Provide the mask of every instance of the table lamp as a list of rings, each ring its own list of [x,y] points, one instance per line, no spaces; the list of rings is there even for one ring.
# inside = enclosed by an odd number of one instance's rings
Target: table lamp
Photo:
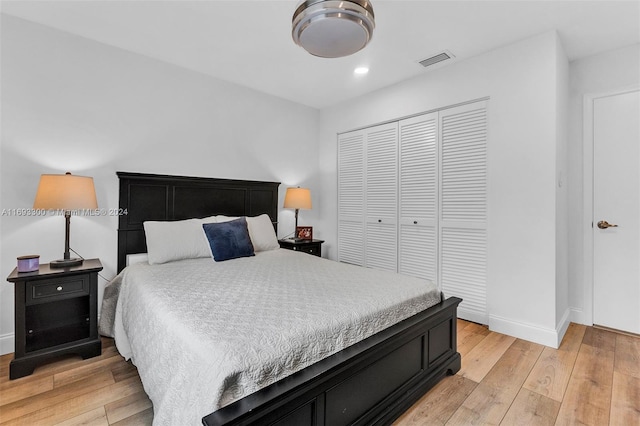
[[[297,228],[298,224],[298,215],[299,209],[311,209],[312,205],[310,191],[308,188],[302,188],[299,187],[295,188],[287,188],[285,196],[284,204],[283,208],[288,208],[295,209],[295,225],[294,232]],[[299,240],[296,234],[294,240]]]
[[[71,211],[83,209],[97,209],[97,202],[94,185],[93,178],[89,177],[71,175],[68,171],[65,175],[43,174],[41,176],[33,206],[34,209],[53,210],[64,211],[65,221],[66,225],[65,232],[65,250],[63,259],[61,259],[50,262],[50,267],[55,268],[62,268],[81,265],[84,259],[79,258],[70,258],[69,238],[70,232],[70,223]]]

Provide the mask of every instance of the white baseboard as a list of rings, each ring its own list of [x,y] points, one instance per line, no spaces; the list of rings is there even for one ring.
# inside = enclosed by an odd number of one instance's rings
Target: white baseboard
[[[0,335],[0,355],[3,355],[14,352],[15,344],[15,336],[13,332],[8,334]]]
[[[555,348],[559,347],[559,335],[558,330],[542,327],[535,325],[519,322],[506,318],[490,315],[489,318],[489,330],[519,338],[536,343]]]
[[[486,314],[480,314],[475,311],[467,310],[463,307],[458,307],[457,312],[457,317],[464,320],[470,321],[481,324],[488,325],[488,319]]]
[[[560,320],[556,326],[557,334],[557,343],[556,348],[559,347],[566,332],[571,322],[572,312],[570,308],[567,308],[565,312]]]
[[[584,325],[591,326],[593,325],[591,318],[587,319],[586,314],[582,309],[575,308],[571,308],[571,322]]]

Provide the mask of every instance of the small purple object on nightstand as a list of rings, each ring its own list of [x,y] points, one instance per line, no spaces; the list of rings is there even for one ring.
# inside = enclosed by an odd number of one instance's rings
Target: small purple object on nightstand
[[[17,257],[17,272],[33,272],[39,270],[39,255],[26,255],[24,256]]]

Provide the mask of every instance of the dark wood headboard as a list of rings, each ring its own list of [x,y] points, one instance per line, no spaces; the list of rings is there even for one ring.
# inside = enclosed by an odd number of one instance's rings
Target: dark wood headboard
[[[117,172],[119,179],[119,210],[126,213],[119,216],[118,239],[118,273],[125,267],[127,254],[143,253],[147,251],[143,225],[143,221],[171,221],[205,217],[214,215],[245,216],[256,216],[264,213],[268,214],[277,232],[278,196],[279,182],[267,182],[163,175]]]

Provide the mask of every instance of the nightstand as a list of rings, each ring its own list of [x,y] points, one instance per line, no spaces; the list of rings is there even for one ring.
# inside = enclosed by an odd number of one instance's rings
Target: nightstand
[[[79,266],[67,268],[50,268],[48,264],[40,265],[39,271],[22,273],[17,272],[17,268],[7,277],[7,281],[13,282],[15,290],[15,351],[14,358],[10,363],[10,380],[32,374],[36,366],[44,361],[66,354],[78,354],[84,359],[101,355],[101,342],[97,329],[97,290],[98,274],[103,268],[99,259],[87,259]]]
[[[306,240],[296,241],[292,239],[280,239],[279,242],[281,248],[287,249],[295,251],[299,251],[321,257],[321,246],[324,240]]]

